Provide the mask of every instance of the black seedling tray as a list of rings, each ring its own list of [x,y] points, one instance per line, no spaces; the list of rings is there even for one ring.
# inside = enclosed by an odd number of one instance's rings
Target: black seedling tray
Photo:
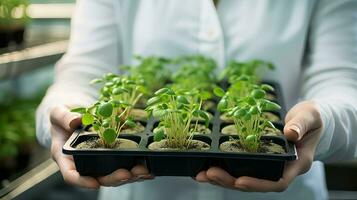
[[[150,119],[145,123],[146,127],[144,132],[136,134],[120,134],[120,138],[130,139],[138,143],[139,147],[136,149],[122,149],[118,150],[110,149],[78,149],[74,148],[77,144],[94,137],[98,137],[97,134],[88,132],[83,128],[75,131],[63,147],[63,153],[73,156],[77,171],[82,175],[95,176],[100,176],[109,174],[119,168],[124,168],[129,170],[137,164],[147,163],[146,164],[151,174],[157,176],[189,176],[194,177],[199,172],[207,169],[211,166],[217,166],[223,168],[233,176],[237,177],[242,176],[249,176],[276,181],[280,179],[282,175],[286,161],[297,159],[297,155],[295,145],[287,141],[284,136],[262,136],[261,140],[269,140],[284,147],[287,153],[283,154],[255,153],[236,153],[224,152],[219,149],[219,145],[223,142],[229,140],[231,136],[222,134],[221,130],[227,123],[220,120],[220,112],[214,111],[210,125],[212,133],[210,134],[195,135],[194,139],[203,141],[211,145],[210,150],[204,151],[187,150],[183,151],[156,151],[150,150],[146,147],[153,141],[153,135],[152,131],[156,126],[158,121],[154,119]],[[280,104],[283,108],[277,113],[283,120],[286,112],[280,87],[275,83],[269,82],[275,89],[274,94],[277,98],[276,102]],[[275,123],[277,128],[283,130],[283,122],[282,121]]]

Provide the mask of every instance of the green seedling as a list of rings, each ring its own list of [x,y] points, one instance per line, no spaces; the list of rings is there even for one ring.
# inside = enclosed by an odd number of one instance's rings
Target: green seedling
[[[238,79],[243,75],[249,76],[252,83],[256,83],[260,82],[260,77],[258,73],[258,69],[260,69],[267,68],[272,70],[275,68],[273,64],[272,63],[260,60],[253,60],[251,61],[245,62],[231,61],[225,69],[220,75],[220,79],[228,78],[228,80],[231,84],[235,83],[237,79]]]
[[[280,109],[279,105],[275,103],[265,99],[266,91],[264,90],[266,86],[261,86],[255,85],[253,89],[248,96],[235,99],[235,106],[229,106],[227,102],[222,98],[217,108],[222,112],[226,112],[228,116],[232,118],[234,122],[237,132],[239,138],[238,142],[246,152],[257,152],[261,144],[260,139],[262,135],[264,130],[268,127],[275,128],[273,124],[262,115],[264,111],[275,111]],[[229,98],[229,92],[226,96]]]
[[[135,77],[121,75],[107,74],[102,78],[93,80],[92,83],[103,83],[104,86],[100,89],[101,93],[100,100],[87,108],[76,108],[71,111],[74,112],[82,113],[82,124],[86,126],[92,125],[94,130],[98,133],[104,146],[111,148],[120,132],[126,127],[135,127],[136,124],[130,115],[132,109],[146,90],[143,85],[143,81]]]
[[[174,60],[173,59],[173,64],[179,69],[173,74],[172,79],[173,83],[173,88],[185,89],[186,90],[196,89],[203,93],[207,96],[212,96],[212,90],[214,86],[217,81],[214,72],[217,66],[214,60],[200,55],[195,55],[193,56],[186,56],[180,57]]]
[[[158,141],[165,138],[164,133],[166,133],[166,137],[169,147],[172,148],[187,149],[195,132],[197,132],[198,120],[203,119],[207,128],[209,123],[209,114],[201,109],[203,101],[205,97],[200,95],[199,90],[176,90],[169,88],[162,88],[155,92],[154,97],[150,98],[147,103],[147,110],[151,115],[160,120],[157,131],[154,136],[154,140]],[[190,126],[193,122],[195,127]]]
[[[218,105],[218,107],[227,104],[228,107],[231,107],[235,105],[236,101],[244,97],[249,96],[250,92],[255,89],[261,89],[265,91],[266,92],[270,92],[275,91],[273,87],[267,84],[263,84],[259,85],[253,83],[252,80],[253,78],[254,80],[254,76],[243,75],[239,77],[232,84],[228,89],[226,93],[223,89],[216,86],[213,91],[216,96],[221,97],[221,99]]]
[[[171,62],[172,61],[168,59],[163,57],[155,56],[143,57],[139,56],[135,56],[135,58],[139,63],[138,65],[134,66],[122,66],[121,69],[129,72],[131,76],[133,76],[141,78],[144,82],[144,84],[147,88],[149,93],[153,93],[157,90],[161,88],[169,81],[171,73],[168,66],[169,66]]]

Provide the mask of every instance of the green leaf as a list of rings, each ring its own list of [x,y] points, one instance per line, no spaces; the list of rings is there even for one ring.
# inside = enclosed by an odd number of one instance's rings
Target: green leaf
[[[256,89],[251,92],[251,96],[255,98],[256,99],[261,99],[265,97],[266,93],[264,90],[260,89]]]
[[[117,134],[115,130],[111,128],[107,128],[109,129],[105,129],[105,131],[103,133],[103,137],[106,143],[111,144],[114,142],[117,137]]]
[[[177,95],[177,100],[180,104],[181,103],[185,105],[189,104],[189,102],[186,97],[180,95],[178,97]]]
[[[114,89],[113,92],[114,95],[119,95],[125,92],[128,92],[126,93],[130,92],[128,89],[120,87],[118,87]]]
[[[233,116],[234,114],[234,117],[244,117],[247,113],[248,112],[247,109],[241,108],[243,109],[240,109],[235,112],[234,112]]]
[[[209,121],[209,116],[207,112],[200,110],[194,110],[192,114],[193,116],[202,118],[203,119],[207,121]]]
[[[217,107],[217,109],[221,112],[223,112],[226,108],[227,110],[228,105],[228,101],[225,99],[221,99],[218,104]]]
[[[157,95],[166,94],[168,93],[170,89],[168,88],[162,88],[158,90],[153,94]]]
[[[223,97],[225,94],[225,92],[222,88],[218,87],[214,87],[213,91],[215,95],[219,97]]]
[[[130,126],[128,127],[132,128],[136,126],[136,123],[130,119],[128,119],[125,121],[125,125]]]
[[[154,112],[152,113],[155,118],[160,118],[166,115],[167,113],[167,111],[165,110],[156,109],[152,111]]]
[[[263,84],[259,87],[265,91],[274,91],[274,88],[271,86],[267,84]]]
[[[90,81],[90,84],[95,84],[103,82],[103,80],[99,78],[95,78],[97,79],[92,79],[94,80]]]
[[[244,139],[247,141],[252,142],[256,140],[257,138],[257,136],[255,135],[249,135]]]
[[[98,109],[98,113],[102,116],[106,118],[111,116],[113,111],[113,107],[111,103],[107,102],[108,103],[104,103],[100,105],[99,105]]]
[[[160,128],[159,130],[154,133],[154,141],[157,142],[162,141],[160,140],[164,139],[165,135],[163,128]]]
[[[252,106],[256,105],[256,100],[254,98],[250,97],[249,97],[246,99],[248,104]]]
[[[255,115],[259,113],[259,110],[257,106],[252,106],[249,111],[248,113],[252,114],[250,115]]]
[[[149,91],[146,87],[139,85],[137,87],[136,85],[136,90],[143,94],[148,94],[149,92]]]
[[[110,120],[106,120],[102,123],[102,127],[107,128],[108,128],[110,124]]]
[[[81,114],[84,114],[86,112],[86,108],[82,107],[77,107],[79,108],[74,108],[69,111],[79,113]]]
[[[86,126],[87,125],[93,124],[94,120],[94,119],[93,115],[89,113],[86,113],[82,115],[82,124]]]
[[[252,114],[248,113],[242,118],[245,120],[250,120],[252,116],[250,115]]]
[[[159,102],[160,102],[161,98],[158,96],[157,96],[150,98],[147,102],[147,106],[150,106],[155,104]]]
[[[265,103],[263,109],[265,111],[275,111],[281,109],[281,106],[276,103],[269,101],[265,101]]]
[[[93,125],[93,129],[96,131],[98,131],[100,128],[98,124],[94,123]]]
[[[212,96],[212,94],[211,93],[206,91],[202,91],[199,96],[200,96],[201,99],[204,100],[210,99]]]

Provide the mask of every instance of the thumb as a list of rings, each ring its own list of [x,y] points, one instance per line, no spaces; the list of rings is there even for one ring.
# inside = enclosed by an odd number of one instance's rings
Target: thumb
[[[70,112],[70,111],[67,107],[63,106],[56,106],[58,107],[54,107],[51,111],[50,116],[51,123],[58,126],[62,128],[68,132],[72,132],[81,125],[81,115],[77,113]]]
[[[286,122],[286,124],[284,128],[284,134],[288,140],[293,142],[297,142],[301,140],[305,134],[313,130],[320,128],[322,125],[321,119],[318,110],[310,106],[305,106],[307,107],[301,106],[297,112],[296,113],[296,109],[292,109],[294,113],[291,115],[291,113],[287,113],[291,116],[290,119]]]

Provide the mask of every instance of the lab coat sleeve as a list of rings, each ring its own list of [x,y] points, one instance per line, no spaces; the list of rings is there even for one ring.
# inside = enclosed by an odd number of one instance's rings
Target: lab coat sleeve
[[[323,121],[322,135],[315,154],[315,159],[327,162],[350,159],[357,157],[357,12],[357,1],[353,0],[323,0],[316,4],[315,11],[312,18],[309,36],[306,60],[306,68],[303,77],[303,98],[309,100],[313,100],[318,106]]]
[[[93,86],[89,85],[90,80],[109,72],[117,73],[117,68],[121,61],[120,38],[118,31],[119,27],[119,21],[115,18],[113,0],[78,0],[77,3],[71,26],[71,36],[67,52],[55,66],[55,79],[53,85],[49,88],[36,113],[36,129],[37,137],[40,143],[46,146],[50,146],[51,141],[50,134],[50,126],[49,113],[52,108],[57,105],[74,106],[86,106],[93,102],[97,94],[98,89]]]

